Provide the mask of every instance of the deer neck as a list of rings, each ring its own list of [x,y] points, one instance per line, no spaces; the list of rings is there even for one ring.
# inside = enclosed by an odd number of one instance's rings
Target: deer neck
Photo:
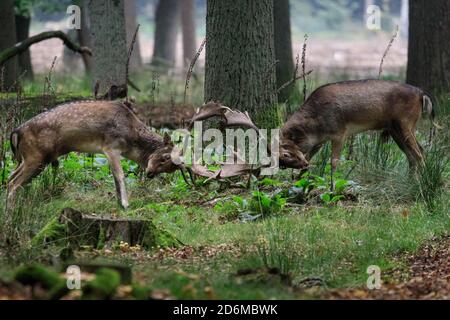
[[[163,139],[160,136],[147,131],[141,132],[136,140],[133,145],[133,146],[126,157],[138,163],[144,170],[147,166],[149,158],[156,150],[163,147],[164,145]]]
[[[320,138],[318,134],[317,135],[315,129],[313,126],[314,122],[310,121],[306,118],[300,113],[296,113],[291,118],[282,128],[282,144],[287,143],[298,148],[302,153],[308,153],[315,145],[321,143]]]

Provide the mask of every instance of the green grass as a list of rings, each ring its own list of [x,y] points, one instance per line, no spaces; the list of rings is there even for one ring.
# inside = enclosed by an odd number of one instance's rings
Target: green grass
[[[14,241],[10,247],[0,246],[0,278],[7,278],[19,264],[38,261],[47,264],[54,258],[47,249],[30,247],[30,239],[66,206],[89,213],[151,218],[159,226],[177,236],[187,247],[179,249],[180,255],[168,253],[162,260],[156,257],[158,251],[134,254],[115,251],[111,254],[100,253],[100,257],[122,261],[133,266],[134,281],[179,298],[270,299],[311,298],[310,294],[300,288],[304,279],[319,278],[326,289],[364,286],[368,276],[366,267],[378,264],[383,274],[393,267],[401,267],[405,262],[401,257],[406,253],[413,253],[426,241],[450,231],[449,189],[448,114],[440,113],[438,120],[442,127],[432,145],[427,145],[429,122],[420,122],[418,137],[427,155],[425,168],[414,174],[409,174],[406,158],[394,143],[380,144],[376,134],[364,134],[355,138],[351,155],[348,142],[335,177],[350,182],[344,193],[351,193],[357,200],[327,203],[314,196],[314,192],[328,192],[329,176],[329,148],[325,147],[314,159],[312,173],[321,179],[305,203],[293,203],[286,196],[296,185],[289,170],[282,171],[274,178],[252,183],[250,190],[235,188],[215,182],[194,188],[186,185],[180,174],[163,175],[152,180],[141,180],[135,164],[123,160],[130,199],[130,210],[122,211],[116,201],[113,179],[103,157],[80,156],[71,154],[61,159],[60,169],[55,179],[50,167],[20,193],[19,203],[13,217],[12,228],[4,229],[4,203],[0,201],[0,234],[7,233]],[[263,216],[253,222],[242,218],[263,212]],[[12,165],[8,151],[5,175],[10,175]],[[449,110],[448,101],[442,98],[439,110]],[[278,268],[281,274],[269,274],[264,268]],[[4,199],[6,190],[2,185],[0,197]],[[87,257],[94,259],[96,255],[85,251]],[[291,281],[285,282],[282,276],[287,276]],[[141,100],[148,100],[149,96],[143,95]],[[247,275],[241,270],[251,270]]]

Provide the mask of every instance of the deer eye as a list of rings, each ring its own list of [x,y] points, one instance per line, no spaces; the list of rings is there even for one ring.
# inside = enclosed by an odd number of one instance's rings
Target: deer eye
[[[285,158],[290,158],[291,156],[291,154],[286,152],[281,155]]]
[[[163,157],[163,161],[167,161],[171,159],[171,155],[169,154],[164,154]]]

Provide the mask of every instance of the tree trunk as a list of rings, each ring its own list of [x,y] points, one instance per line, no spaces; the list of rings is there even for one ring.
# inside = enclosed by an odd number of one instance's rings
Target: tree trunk
[[[2,0],[0,3],[0,20],[2,25],[0,29],[0,52],[15,45],[17,43],[16,32],[13,31],[16,29],[15,21],[14,6],[14,0]],[[11,90],[15,90],[15,88],[11,88],[17,79],[18,75],[18,60],[16,56],[11,59],[4,64],[0,64],[0,91]]]
[[[196,37],[195,14],[195,5],[194,0],[181,0],[181,24],[182,28],[183,48],[183,62],[185,67],[189,66],[196,53]]]
[[[179,13],[179,0],[159,0],[155,15],[155,26],[154,49],[152,61],[152,64],[156,66],[169,67],[175,66],[176,58],[176,48],[177,32]]]
[[[98,89],[99,93],[107,92],[111,87],[126,88],[126,70],[127,54],[125,25],[124,8],[124,0],[118,0],[113,1],[107,0],[97,0],[95,1],[90,1],[88,6],[89,10],[91,27],[91,35],[93,58],[93,83],[99,84]]]
[[[214,100],[219,101],[230,107],[248,111],[259,126],[266,128],[274,128],[280,126],[280,118],[276,103],[276,88],[273,9],[273,0],[243,0],[239,1],[207,0],[206,32],[207,39],[206,52],[205,101]]]
[[[31,17],[29,16],[15,15],[16,27],[16,36],[18,42],[25,40],[29,37],[29,32]],[[19,70],[22,75],[25,71],[25,78],[30,79],[28,80],[33,80],[34,76],[31,59],[30,50],[26,50],[26,51],[22,53],[18,56]]]
[[[83,0],[82,4],[81,21],[81,28],[78,32],[78,39],[80,46],[87,47],[91,48],[90,20],[89,22],[89,10],[88,6],[89,0]],[[86,72],[89,76],[92,72],[92,57],[87,54],[83,54],[82,57]]]
[[[274,4],[274,31],[275,53],[276,59],[278,62],[276,66],[276,72],[277,88],[279,88],[288,81],[293,78],[294,66],[292,50],[291,34],[290,13],[289,0],[273,0]],[[285,102],[290,98],[295,87],[295,83],[278,92],[278,102]]]
[[[136,0],[125,0],[125,18],[126,28],[127,44],[127,48],[130,48],[131,43],[135,32],[137,27]],[[134,48],[132,54],[130,58],[130,70],[135,71],[139,70],[142,66],[142,60],[140,51],[139,33],[134,44]]]
[[[407,83],[420,87],[431,92],[449,92],[450,84],[450,0],[414,0],[409,3],[410,9],[408,58],[407,77]]]

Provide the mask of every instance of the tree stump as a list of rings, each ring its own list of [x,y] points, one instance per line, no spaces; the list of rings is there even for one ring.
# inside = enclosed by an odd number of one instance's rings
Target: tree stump
[[[39,246],[51,244],[64,245],[72,248],[76,248],[82,246],[90,246],[97,249],[101,249],[107,247],[111,247],[121,241],[128,243],[131,246],[139,245],[146,249],[158,247],[173,247],[182,244],[174,236],[167,232],[159,229],[149,220],[144,219],[126,218],[100,217],[90,214],[85,214],[70,208],[65,208],[60,215],[48,223],[32,240],[32,245]]]

